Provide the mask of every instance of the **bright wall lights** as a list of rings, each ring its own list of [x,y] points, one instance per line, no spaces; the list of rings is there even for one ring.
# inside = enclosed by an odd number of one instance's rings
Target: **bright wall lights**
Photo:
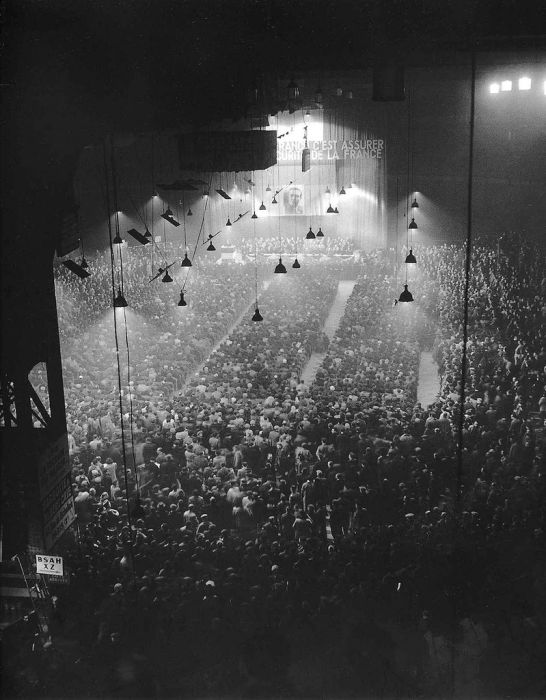
[[[505,91],[504,92],[513,90],[512,89],[512,81],[510,80],[503,80],[501,83],[501,91]]]
[[[489,84],[489,94],[497,94],[501,92],[508,92],[512,91],[514,84],[512,80],[506,79],[499,82],[493,82]],[[521,76],[517,81],[517,86],[519,91],[530,91],[533,86],[533,79],[528,76]],[[546,94],[546,80],[543,84],[544,88],[544,94]]]
[[[528,77],[520,77],[518,81],[518,89],[521,90],[530,90],[532,82],[530,78]]]
[[[498,94],[500,91],[500,87],[499,83],[491,83],[489,87],[489,90],[490,94]]]

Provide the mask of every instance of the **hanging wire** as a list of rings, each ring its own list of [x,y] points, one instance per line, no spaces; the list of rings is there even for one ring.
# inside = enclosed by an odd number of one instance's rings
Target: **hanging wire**
[[[129,489],[126,448],[123,419],[123,409],[122,386],[120,356],[116,308],[113,307],[114,336],[115,340],[117,374],[121,437],[122,454],[126,501],[127,509],[127,522],[131,532],[131,536],[129,541],[132,564],[133,576],[135,575],[134,568],[133,535],[129,502]],[[108,170],[106,138],[103,143],[103,152],[106,186],[106,205],[108,213],[107,221],[108,221],[109,244],[111,260],[112,299],[116,295],[114,271],[115,264],[113,244],[110,200],[108,182]],[[113,202],[116,212],[117,228],[119,225],[117,214],[117,199],[116,176],[113,141],[110,136],[111,162],[111,169]]]

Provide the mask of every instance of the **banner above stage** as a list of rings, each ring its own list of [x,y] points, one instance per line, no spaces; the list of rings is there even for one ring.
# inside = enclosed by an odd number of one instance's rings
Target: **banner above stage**
[[[277,163],[277,132],[268,130],[255,130],[251,131],[225,131],[188,133],[179,135],[179,152],[180,166],[183,171],[230,172],[264,170]]]
[[[329,140],[318,140],[306,142],[310,152],[311,162],[324,162],[337,160],[382,159],[384,155],[385,143],[383,139],[331,139]],[[277,153],[278,163],[283,163],[301,160],[303,150],[306,146],[304,141],[283,140],[278,142]]]

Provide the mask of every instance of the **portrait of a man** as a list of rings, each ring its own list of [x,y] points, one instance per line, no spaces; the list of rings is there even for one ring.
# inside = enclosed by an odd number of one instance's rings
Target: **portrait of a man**
[[[290,185],[283,193],[283,201],[284,215],[302,215],[305,213],[304,200],[304,190],[302,185]]]

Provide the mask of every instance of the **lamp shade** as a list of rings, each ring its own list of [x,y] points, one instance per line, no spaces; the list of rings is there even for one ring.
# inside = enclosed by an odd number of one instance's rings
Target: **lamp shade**
[[[263,320],[263,318],[261,314],[260,313],[258,306],[256,306],[255,311],[252,317],[252,321],[255,322],[262,322]]]
[[[192,264],[189,258],[188,257],[187,253],[185,253],[184,258],[181,264],[181,267],[192,267]]]
[[[183,291],[181,291],[180,294],[180,300],[179,300],[177,305],[180,307],[187,306],[187,302],[185,300]]]
[[[324,233],[322,231],[320,226],[319,229],[317,232],[316,236],[317,238],[322,237],[324,237]]]
[[[292,268],[296,269],[300,269],[301,267],[301,266],[297,258],[294,261],[293,265],[292,263]]]
[[[399,298],[399,302],[412,302],[414,301],[413,297],[411,293],[408,289],[408,285],[406,284],[405,283],[403,292],[401,293]]]
[[[282,258],[280,256],[279,261],[277,265],[274,270],[274,273],[279,274],[283,274],[287,272],[286,268],[282,262]]]
[[[405,261],[406,264],[416,264],[416,259],[413,253],[412,249],[410,249],[409,253],[406,258]]]
[[[117,308],[123,308],[128,306],[128,304],[122,292],[120,287],[118,287],[118,292],[115,298],[114,299],[114,307]]]
[[[412,216],[412,219],[408,227],[408,229],[414,230],[419,228],[418,227],[416,223],[414,218]]]
[[[314,240],[316,237],[313,231],[312,230],[311,225],[306,235],[306,240]]]

